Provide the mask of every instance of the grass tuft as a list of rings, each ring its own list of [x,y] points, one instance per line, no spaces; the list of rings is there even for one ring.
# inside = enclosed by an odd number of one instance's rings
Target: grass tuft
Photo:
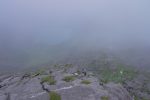
[[[44,83],[45,82],[49,84],[50,85],[55,85],[56,83],[56,81],[53,76],[47,76],[45,77],[44,77],[40,80]]]
[[[75,80],[75,77],[73,76],[65,76],[62,80],[66,82],[70,82]]]
[[[109,100],[109,97],[107,96],[103,96],[102,95],[101,100]]]
[[[82,80],[81,82],[82,84],[86,84],[87,85],[92,83],[88,80]]]
[[[50,92],[49,95],[50,96],[50,100],[61,100],[61,97],[58,93],[54,92]]]

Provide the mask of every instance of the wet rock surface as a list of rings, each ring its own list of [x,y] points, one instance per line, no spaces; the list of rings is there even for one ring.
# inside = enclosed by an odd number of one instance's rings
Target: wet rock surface
[[[49,74],[43,74],[45,75],[40,74],[33,77],[32,75],[20,75],[22,74],[16,75],[1,75],[0,78],[0,100],[50,100],[50,96],[49,93],[53,91],[58,93],[61,97],[61,100],[103,100],[102,97],[107,97],[108,100],[134,100],[134,99],[133,95],[129,93],[130,91],[123,87],[126,87],[120,84],[110,83],[101,85],[99,84],[99,80],[95,77],[91,75],[92,76],[86,76],[72,73],[72,71],[70,72],[65,72],[60,70],[56,70]],[[42,78],[49,76],[53,76],[56,81],[56,83],[52,85],[51,85],[46,82],[41,82]],[[63,78],[66,76],[71,76],[74,75],[75,79],[69,82],[64,81]],[[85,83],[80,83],[84,80],[88,80],[90,82],[89,84]],[[129,88],[129,83],[125,86],[128,88]]]

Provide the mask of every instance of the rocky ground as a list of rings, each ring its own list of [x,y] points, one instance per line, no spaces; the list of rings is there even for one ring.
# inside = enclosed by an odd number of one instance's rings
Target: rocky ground
[[[110,82],[106,84],[100,84],[99,80],[90,72],[84,73],[79,72],[77,69],[72,69],[68,71],[68,69],[66,70],[58,69],[56,70],[48,70],[40,72],[21,74],[15,74],[11,75],[11,74],[0,75],[0,100],[139,100],[134,97],[134,92],[136,92],[136,88],[132,89],[132,82],[129,82],[125,85],[118,84]],[[53,94],[51,93],[55,93],[56,98]],[[143,100],[150,100],[148,99],[140,99]],[[146,94],[148,95],[147,98],[150,94]],[[139,88],[141,87],[137,87],[137,89]],[[138,85],[138,80],[137,83]]]
[[[128,92],[129,90],[130,94],[134,96],[135,100],[150,100],[150,78],[148,73],[147,72],[148,75],[140,74],[132,80],[131,81],[127,81],[123,84],[124,88],[128,89],[127,90]]]

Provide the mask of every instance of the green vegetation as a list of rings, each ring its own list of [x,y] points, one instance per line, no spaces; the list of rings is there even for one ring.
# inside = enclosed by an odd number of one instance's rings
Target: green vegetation
[[[61,97],[58,93],[54,92],[50,92],[49,95],[50,96],[50,100],[61,100]]]
[[[136,96],[135,95],[134,100],[141,100]]]
[[[119,66],[114,69],[108,68],[109,67],[105,68],[103,68],[99,73],[101,77],[102,75],[101,80],[104,84],[105,83],[109,82],[122,83],[127,80],[132,80],[135,76],[137,73],[134,69],[125,67],[123,66]]]
[[[55,85],[56,83],[56,81],[53,76],[47,76],[45,77],[44,77],[40,80],[44,83],[45,82],[49,84],[50,85]]]
[[[109,97],[107,96],[103,96],[102,95],[101,100],[109,100]]]
[[[87,85],[92,83],[88,80],[82,80],[81,82],[82,84],[86,84]]]
[[[62,80],[66,82],[70,82],[75,80],[75,77],[73,76],[65,76]]]

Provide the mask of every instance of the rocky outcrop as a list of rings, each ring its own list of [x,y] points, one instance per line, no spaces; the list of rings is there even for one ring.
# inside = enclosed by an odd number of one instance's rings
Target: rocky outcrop
[[[139,98],[136,100],[150,100],[150,77],[149,76],[141,75],[141,74],[137,76],[139,77],[137,77],[131,81],[128,81],[123,84],[123,85],[130,93],[130,94],[134,95],[134,98]]]
[[[18,77],[20,76],[13,78],[14,79],[8,78],[6,79],[1,83],[6,85],[0,89],[3,92],[0,92],[0,100],[41,100],[45,99],[43,100],[48,100],[49,98],[48,93],[43,90],[41,84],[40,85],[40,81],[37,77],[35,78],[29,78],[29,77],[25,79],[22,80],[22,77]]]
[[[103,97],[107,97],[108,100],[133,100],[132,98],[125,88],[120,84],[109,83],[109,84],[100,85],[98,79],[93,76],[83,76],[79,78],[78,79],[77,73],[74,80],[69,82],[64,82],[66,81],[62,80],[66,75],[74,75],[74,74],[61,71],[56,71],[51,74],[52,75],[54,76],[56,81],[57,81],[56,84],[52,85],[50,85],[46,82],[41,82],[41,80],[44,76],[45,77],[50,75],[39,75],[32,77],[29,75],[25,77],[24,76],[26,75],[18,75],[12,76],[10,75],[6,77],[1,78],[2,76],[0,78],[1,79],[0,86],[1,84],[0,91],[0,100],[50,100],[49,93],[49,92],[53,91],[58,93],[61,97],[62,100],[103,100],[102,96]],[[84,84],[80,82],[84,80],[87,80],[91,82],[88,84]]]

